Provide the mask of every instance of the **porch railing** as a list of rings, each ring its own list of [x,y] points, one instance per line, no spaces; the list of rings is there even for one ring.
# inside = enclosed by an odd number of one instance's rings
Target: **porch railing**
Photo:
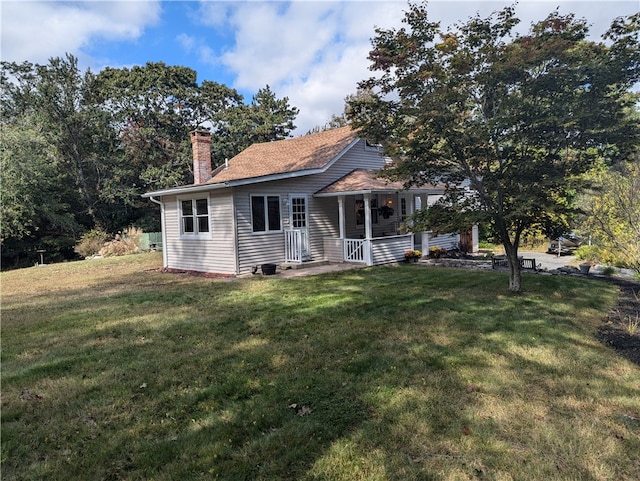
[[[302,263],[302,231],[295,229],[291,229],[289,230],[285,230],[285,261],[292,263]]]
[[[344,260],[347,262],[367,262],[368,257],[366,248],[368,244],[365,240],[357,239],[344,239]]]

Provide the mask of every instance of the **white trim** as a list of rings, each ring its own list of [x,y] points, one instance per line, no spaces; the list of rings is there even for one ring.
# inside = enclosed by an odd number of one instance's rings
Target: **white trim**
[[[282,198],[282,194],[250,193],[249,196],[250,222],[252,234],[259,235],[277,233],[282,233],[283,229]],[[252,199],[255,197],[260,197],[264,199],[264,212],[265,230],[258,231],[254,230],[253,213],[253,204]],[[269,228],[268,203],[268,197],[278,197],[279,221],[279,229],[273,230]]]
[[[301,231],[301,254],[302,260],[307,260],[311,258],[309,236],[309,195],[305,193],[288,193],[288,212],[290,229]],[[294,225],[293,199],[303,199],[304,203],[304,227],[298,227]]]
[[[179,238],[182,240],[211,240],[212,238],[213,227],[211,219],[211,201],[208,193],[203,195],[179,196],[176,198],[179,227]],[[208,232],[204,232],[202,233],[198,232],[198,218],[197,213],[195,210],[195,205],[193,205],[194,209],[194,213],[193,217],[194,223],[194,233],[185,233],[184,230],[182,210],[182,202],[189,201],[194,202],[192,201],[206,199],[207,203],[207,210]]]
[[[142,198],[160,197],[168,195],[194,194],[211,190],[225,188],[229,186],[222,184],[203,184],[201,185],[197,185],[178,187],[174,188],[166,189],[159,191],[149,192],[141,195]]]
[[[412,188],[406,190],[390,189],[386,190],[374,189],[368,189],[349,191],[344,191],[325,193],[316,193],[312,195],[315,197],[329,197],[348,196],[366,194],[388,194],[392,193],[411,194],[417,194],[440,195],[444,193],[444,189],[425,189]]]

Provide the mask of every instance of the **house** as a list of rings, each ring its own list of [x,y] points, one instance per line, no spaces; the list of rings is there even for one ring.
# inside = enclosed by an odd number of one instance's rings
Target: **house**
[[[426,253],[432,244],[450,249],[458,244],[461,236],[454,234],[434,237],[426,233],[409,233],[404,223],[407,216],[423,206],[427,206],[443,192],[442,186],[424,186],[405,190],[402,184],[376,177],[376,172],[391,160],[382,155],[379,147],[359,138],[356,132],[348,126],[305,136],[253,145],[212,171],[210,157],[210,133],[199,131],[191,132],[194,161],[194,184],[146,193],[145,197],[161,205],[164,268],[197,271],[231,276],[247,274],[264,264],[302,264],[309,261],[346,262],[376,265],[401,261],[408,249],[419,249]]]

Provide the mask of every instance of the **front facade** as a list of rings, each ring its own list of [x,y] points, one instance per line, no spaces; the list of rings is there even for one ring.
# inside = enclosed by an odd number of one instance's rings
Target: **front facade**
[[[450,248],[458,245],[461,237],[456,234],[434,238],[426,233],[411,233],[403,221],[417,208],[426,207],[444,191],[440,188],[432,186],[404,191],[400,184],[385,182],[374,174],[391,160],[384,157],[378,148],[361,139],[348,126],[303,137],[253,145],[214,171],[206,171],[209,164],[208,135],[198,132],[192,133],[194,152],[194,176],[198,184],[149,193],[144,196],[161,205],[164,267],[228,275],[246,275],[262,264],[302,263],[308,261],[353,262],[371,265],[402,261],[405,250],[418,249],[425,251],[432,245]]]

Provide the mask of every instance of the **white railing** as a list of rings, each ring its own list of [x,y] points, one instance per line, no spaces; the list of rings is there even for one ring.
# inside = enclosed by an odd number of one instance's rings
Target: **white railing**
[[[285,261],[295,263],[302,263],[302,249],[303,245],[302,236],[302,231],[294,229],[285,230]]]
[[[357,239],[344,239],[344,258],[345,262],[367,262],[368,257],[366,248],[368,244],[365,240]]]

